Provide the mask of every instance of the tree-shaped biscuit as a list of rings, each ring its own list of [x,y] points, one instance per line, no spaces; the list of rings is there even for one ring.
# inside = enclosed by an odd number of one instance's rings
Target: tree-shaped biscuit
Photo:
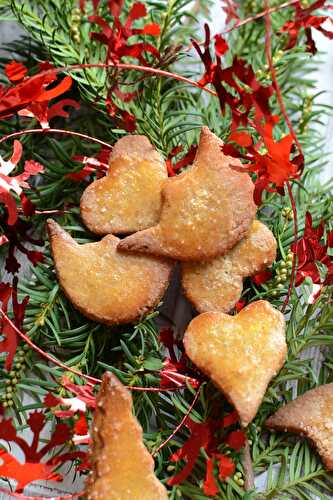
[[[244,278],[255,274],[261,271],[275,260],[276,254],[276,241],[272,233],[265,225],[258,221],[254,221],[249,232],[236,246],[223,256],[214,259],[210,261],[197,263],[187,262],[182,263],[182,283],[185,294],[199,312],[215,311],[228,312],[233,308],[241,296]]]
[[[92,449],[90,459],[92,470],[87,482],[86,495],[87,500],[168,500],[167,491],[154,474],[154,462],[143,443],[142,428],[132,413],[132,399],[130,393],[113,374],[107,373],[103,377],[101,388],[97,398],[97,402],[92,429]]]
[[[191,260],[195,261],[209,259],[225,253],[237,243],[246,233],[249,229],[255,216],[256,208],[253,199],[254,186],[248,174],[235,170],[233,166],[242,167],[239,161],[225,155],[222,151],[222,141],[211,132],[207,127],[203,127],[196,157],[192,168],[181,174],[165,181],[162,193],[163,199],[161,217],[158,224],[146,230],[138,232],[122,240],[118,246],[122,249],[170,257],[180,260]]]
[[[126,323],[137,320],[156,306],[168,286],[172,263],[167,260],[148,256],[123,254],[117,250],[118,238],[112,235],[108,235],[98,242],[80,245],[53,220],[48,220],[49,237],[56,270],[61,287],[73,305],[85,315],[93,320],[108,324]]]
[[[243,426],[247,426],[255,416],[261,403],[268,385],[272,378],[278,373],[284,362],[287,352],[284,317],[266,301],[257,301],[247,306],[236,316],[231,316],[218,312],[209,312],[201,314],[192,320],[185,333],[184,342],[186,353],[196,366],[211,378],[238,412]]]
[[[162,157],[151,144],[146,136],[131,135],[119,139],[113,148],[110,158],[110,165],[107,176],[95,181],[89,185],[82,195],[80,206],[82,220],[89,229],[94,233],[101,235],[112,233],[117,234],[127,234],[147,228],[156,224],[159,220],[161,207],[161,195],[162,183],[168,177],[166,165]]]
[[[266,426],[271,429],[299,433],[310,439],[318,451],[326,468],[333,471],[333,383],[321,386],[309,391],[282,407],[272,416],[266,422]]]

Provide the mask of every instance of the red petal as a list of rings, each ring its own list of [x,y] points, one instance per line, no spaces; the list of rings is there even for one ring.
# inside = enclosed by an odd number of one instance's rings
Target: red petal
[[[56,397],[51,393],[49,392],[45,397],[43,402],[46,407],[51,408],[59,405],[60,403],[61,405],[61,399]]]
[[[222,56],[227,52],[229,48],[228,44],[225,40],[221,35],[218,34],[214,36],[215,42],[215,50],[217,55],[221,57]]]
[[[235,430],[237,431],[232,431],[228,436],[226,440],[226,442],[229,446],[237,451],[244,447],[246,439],[245,436],[244,432],[240,430]]]
[[[26,74],[27,74],[28,70],[23,64],[15,61],[12,61],[12,62],[6,65],[5,66],[5,72],[8,78],[11,82],[18,82],[23,79]]]
[[[143,34],[145,34],[153,36],[159,36],[160,34],[160,26],[156,23],[152,23],[144,26],[143,30]]]
[[[237,422],[238,422],[239,418],[238,412],[234,411],[233,412],[223,417],[223,425],[224,427],[228,427],[232,425]]]
[[[140,2],[135,2],[137,3],[134,3],[129,13],[128,21],[129,20],[135,20],[146,16],[147,15],[147,11],[145,6],[144,4]]]
[[[23,147],[20,141],[14,139],[13,152],[12,156],[10,160],[15,166],[20,160],[22,155],[23,149]]]
[[[214,475],[214,463],[212,458],[208,458],[206,462],[206,476],[203,488],[205,495],[210,496],[216,496],[218,493],[219,489],[218,489]]]
[[[78,420],[75,422],[74,427],[74,433],[80,435],[84,435],[88,434],[88,427],[86,418],[84,414],[81,414]]]
[[[232,460],[228,457],[223,455],[219,455],[218,462],[219,460],[219,478],[222,479],[226,479],[228,478],[234,473],[235,469],[235,465]]]
[[[253,276],[252,279],[255,283],[257,285],[261,285],[265,283],[271,279],[272,277],[272,273],[269,271],[262,271],[264,272],[260,272]]]
[[[72,78],[69,76],[65,76],[62,81],[57,84],[56,86],[49,90],[44,90],[41,92],[36,100],[37,102],[48,101],[68,91],[70,88],[72,84]]]

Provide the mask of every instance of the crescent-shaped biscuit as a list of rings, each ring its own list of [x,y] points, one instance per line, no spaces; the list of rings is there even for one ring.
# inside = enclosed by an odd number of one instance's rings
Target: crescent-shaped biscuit
[[[75,307],[88,317],[96,321],[108,324],[115,324],[133,322],[137,320],[156,306],[167,288],[171,271],[173,266],[170,261],[147,256],[123,254],[117,250],[119,239],[112,235],[108,235],[98,242],[80,245],[53,220],[48,220],[48,226],[49,238],[59,282],[64,292]]]
[[[206,127],[202,127],[197,154],[191,169],[179,175],[165,181],[162,193],[162,209],[159,223],[153,227],[129,236],[120,242],[119,248],[129,251],[135,251],[173,258],[184,261],[190,260],[194,261],[210,259],[225,253],[237,243],[249,230],[256,213],[256,207],[253,200],[254,186],[248,174],[237,171],[231,167],[235,165],[242,167],[239,161],[225,155],[222,151],[223,142]]]
[[[196,366],[212,379],[237,411],[240,417],[241,424],[245,427],[253,420],[261,403],[268,385],[271,380],[281,368],[286,358],[287,348],[285,337],[285,324],[283,315],[266,301],[258,301],[246,306],[237,316],[231,316],[218,312],[209,312],[201,314],[192,320],[185,333],[184,342],[186,353]]]
[[[235,306],[241,295],[243,288],[243,278],[254,275],[273,263],[276,257],[276,241],[273,234],[265,225],[258,221],[254,221],[248,234],[231,250],[225,255],[206,262],[195,263],[191,262],[182,262],[182,284],[186,296],[199,312],[217,311],[228,312]]]
[[[294,400],[283,406],[272,416],[266,422],[266,426],[270,429],[299,433],[305,435],[314,445],[318,451],[326,468],[333,472],[333,382],[316,388],[305,393]]]
[[[151,144],[146,136],[130,135],[119,139],[114,146],[110,158],[110,167],[106,176],[91,183],[84,192],[81,198],[80,206],[81,216],[84,223],[92,232],[100,235],[111,234],[127,234],[153,226],[159,221],[161,206],[161,195],[162,183],[168,176],[166,165],[162,157]]]
[[[151,456],[143,444],[142,429],[136,418],[132,415],[132,399],[130,393],[113,374],[107,373],[103,377],[101,388],[97,398],[97,403],[92,426],[92,448],[90,456],[90,462],[92,466],[92,470],[88,478],[85,499],[90,500],[168,500],[167,491],[154,474],[154,462]]]

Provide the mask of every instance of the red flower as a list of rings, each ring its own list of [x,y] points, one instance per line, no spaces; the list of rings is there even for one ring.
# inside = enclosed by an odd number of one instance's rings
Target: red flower
[[[226,440],[226,443],[232,448],[237,451],[239,451],[244,447],[246,439],[244,432],[240,430],[235,430],[237,431],[232,431],[228,436]]]
[[[317,51],[315,43],[312,37],[312,33],[311,28],[317,29],[319,31],[329,39],[333,39],[333,32],[325,29],[321,26],[327,21],[333,23],[332,19],[328,16],[316,16],[311,14],[316,10],[322,8],[333,8],[326,5],[326,0],[317,0],[308,7],[304,9],[299,1],[294,7],[295,9],[295,16],[293,21],[287,21],[281,29],[281,32],[288,33],[289,37],[287,48],[288,49],[295,47],[302,27],[305,31],[307,46],[307,50],[313,54]]]
[[[301,284],[305,279],[306,277],[310,277],[314,284],[320,285],[320,287],[333,284],[332,275],[333,277],[333,256],[328,254],[328,249],[333,247],[333,229],[327,234],[326,243],[323,242],[325,226],[323,220],[316,229],[312,226],[312,215],[307,211],[305,219],[305,225],[304,234],[302,238],[292,245],[293,252],[296,253],[298,262],[297,266],[296,283],[297,286]],[[327,267],[326,279],[322,280],[317,262],[319,262]],[[318,292],[316,298],[320,295]]]

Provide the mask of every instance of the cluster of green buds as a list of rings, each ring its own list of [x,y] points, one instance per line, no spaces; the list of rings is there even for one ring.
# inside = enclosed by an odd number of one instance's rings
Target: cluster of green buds
[[[240,486],[244,486],[244,482],[243,474],[239,471],[235,473],[233,477],[234,481]]]
[[[75,8],[72,10],[71,17],[71,32],[72,38],[75,42],[79,44],[81,40],[80,28],[81,20],[81,12],[79,8]]]
[[[288,207],[286,207],[282,209],[282,216],[287,220],[285,221],[289,221],[293,219],[293,213],[292,208]]]
[[[278,264],[276,268],[276,274],[275,279],[274,288],[283,289],[290,278],[292,266],[293,258],[293,252],[289,249],[285,260],[281,260]],[[272,295],[277,296],[279,292],[277,290],[273,290]]]
[[[14,360],[13,368],[9,373],[6,382],[6,387],[5,392],[2,396],[2,406],[5,408],[11,408],[14,404],[13,397],[15,393],[16,387],[27,367],[27,359],[30,354],[28,345],[24,345],[17,350]]]

